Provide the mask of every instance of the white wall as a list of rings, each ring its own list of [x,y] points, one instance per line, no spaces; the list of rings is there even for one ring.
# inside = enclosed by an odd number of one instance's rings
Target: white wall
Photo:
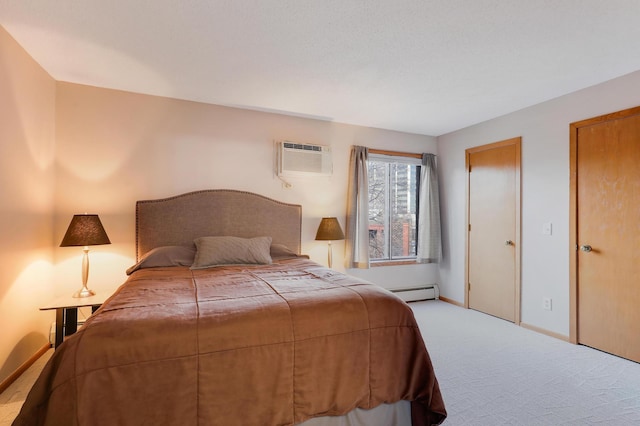
[[[52,245],[53,186],[54,162],[54,122],[55,82],[0,26],[0,383],[48,342],[48,326],[55,316],[50,312],[41,312],[38,308],[48,302],[52,296],[54,287],[51,279]]]
[[[433,137],[382,130],[303,118],[196,103],[58,82],[56,101],[56,195],[55,242],[61,240],[72,214],[85,212],[99,213],[113,245],[92,247],[89,287],[101,291],[111,291],[125,279],[124,270],[134,262],[134,209],[136,200],[170,196],[194,190],[217,188],[248,190],[282,201],[303,205],[303,251],[319,263],[326,264],[327,243],[313,241],[322,216],[336,216],[345,226],[349,155],[353,144],[411,152],[436,152],[436,143]],[[332,177],[290,178],[293,188],[285,189],[274,173],[274,141],[283,139],[332,146],[334,170]],[[351,271],[383,286],[403,286],[416,283],[435,283],[438,269],[432,265],[412,265],[392,268],[376,268],[366,272]],[[56,280],[64,284],[56,289],[62,294],[71,293],[79,284],[81,252],[72,248],[56,248]],[[335,269],[344,269],[344,242],[334,242],[334,264]]]
[[[439,269],[442,295],[459,302],[464,302],[465,220],[465,149],[522,135],[522,322],[568,336],[569,328],[569,123],[640,105],[640,71],[634,73],[476,125],[438,137],[439,168],[440,174],[445,258]],[[553,234],[547,237],[541,233],[544,222],[553,222]],[[542,302],[545,297],[553,298],[553,311],[542,310]]]

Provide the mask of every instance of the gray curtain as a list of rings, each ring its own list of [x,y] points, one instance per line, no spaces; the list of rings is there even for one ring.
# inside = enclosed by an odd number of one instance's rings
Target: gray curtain
[[[441,238],[440,211],[438,180],[436,158],[434,154],[423,154],[422,159],[420,190],[420,198],[419,215],[417,261],[420,263],[437,263],[441,258],[442,251]]]
[[[368,148],[360,146],[353,146],[351,153],[349,175],[346,230],[347,235],[345,247],[346,253],[346,268],[369,268],[369,240],[368,177],[367,168],[368,152]]]

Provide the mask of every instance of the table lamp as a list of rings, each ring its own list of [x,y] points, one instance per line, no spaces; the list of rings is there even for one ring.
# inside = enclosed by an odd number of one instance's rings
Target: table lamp
[[[324,240],[328,241],[328,267],[331,268],[332,266],[332,252],[331,241],[340,240],[345,239],[344,234],[336,217],[326,217],[322,219],[318,228],[315,240]]]
[[[96,293],[87,287],[89,268],[88,246],[95,245],[111,244],[107,235],[97,214],[82,214],[80,215],[74,215],[72,219],[61,243],[59,247],[83,246],[82,277],[83,287],[72,296],[77,298],[93,296]]]

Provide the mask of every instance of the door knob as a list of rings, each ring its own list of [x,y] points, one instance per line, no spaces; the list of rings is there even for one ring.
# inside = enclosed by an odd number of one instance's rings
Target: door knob
[[[592,247],[589,245],[581,245],[580,248],[581,251],[586,252],[590,252],[592,251]]]
[[[513,246],[514,244],[515,243],[511,240],[506,240],[505,243],[506,246]]]

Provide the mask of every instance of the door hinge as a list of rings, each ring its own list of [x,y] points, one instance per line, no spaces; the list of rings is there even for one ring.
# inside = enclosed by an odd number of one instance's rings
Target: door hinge
[[[468,286],[468,291],[472,290],[471,289],[471,285],[469,281]]]
[[[469,224],[468,227],[468,231],[471,231],[471,224]]]
[[[472,167],[470,163],[469,165],[468,172],[471,173]]]

